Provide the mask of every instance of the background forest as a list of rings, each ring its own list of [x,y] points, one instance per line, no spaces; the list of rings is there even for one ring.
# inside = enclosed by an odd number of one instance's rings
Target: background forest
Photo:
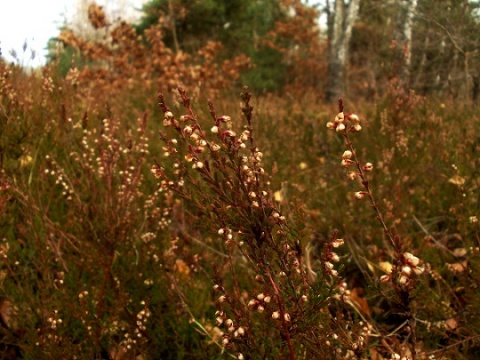
[[[313,5],[297,0],[150,0],[143,7],[141,20],[133,24],[111,16],[95,3],[85,5],[81,26],[66,23],[48,44],[48,64],[34,70],[0,59],[0,359],[57,359],[478,359],[480,355],[480,189],[480,106],[480,2],[464,0],[331,0]]]

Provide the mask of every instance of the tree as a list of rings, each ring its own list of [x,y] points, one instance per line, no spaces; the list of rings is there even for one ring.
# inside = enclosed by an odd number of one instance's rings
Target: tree
[[[410,72],[411,60],[412,38],[412,31],[413,21],[417,6],[417,0],[399,0],[400,4],[400,8],[397,25],[396,39],[400,46],[400,63],[401,63],[399,75],[400,83],[405,89],[408,89],[410,85]]]
[[[252,70],[245,74],[242,80],[257,90],[271,90],[278,89],[283,82],[286,66],[282,62],[283,55],[278,51],[264,44],[262,40],[267,33],[273,29],[276,22],[287,17],[288,13],[279,0],[266,0],[262,1],[250,0],[206,0],[202,1],[180,0],[151,0],[144,5],[143,10],[144,14],[136,29],[140,34],[153,25],[160,23],[166,31],[164,38],[165,43],[176,52],[182,50],[189,54],[196,52],[208,41],[219,41],[223,47],[220,57],[227,58],[243,53],[249,57],[256,66]]]
[[[480,60],[480,22],[479,13],[480,5],[478,1],[460,0],[420,0],[418,4],[418,20],[414,26],[414,31],[419,35],[413,38],[412,63],[413,86],[424,94],[434,91],[440,94],[448,94],[455,97],[459,96],[468,99],[477,99],[479,92]]]
[[[343,0],[335,0],[333,11],[327,6],[328,16],[328,36],[329,40],[328,63],[328,77],[326,93],[326,97],[327,101],[331,101],[340,96],[344,95],[346,90],[346,73],[349,61],[349,47],[353,26],[357,18],[360,4],[360,0],[351,0],[347,3]]]

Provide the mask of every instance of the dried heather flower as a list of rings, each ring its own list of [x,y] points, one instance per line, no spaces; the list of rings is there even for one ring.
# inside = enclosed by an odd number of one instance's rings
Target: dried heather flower
[[[336,239],[331,243],[332,247],[337,248],[343,245],[344,244],[344,240],[342,239]]]
[[[341,112],[337,114],[335,118],[335,123],[340,123],[344,121],[344,114],[345,113]]]
[[[218,126],[214,126],[211,128],[211,132],[215,134],[216,134],[220,131],[219,130]]]
[[[403,255],[406,261],[410,264],[414,266],[417,266],[419,264],[420,260],[419,258],[408,252],[405,252]]]
[[[351,159],[351,158],[353,155],[352,151],[348,150],[347,150],[342,154],[342,158],[345,159]]]
[[[407,275],[407,276],[411,274],[412,270],[413,269],[409,266],[407,265],[403,265],[405,266],[402,266],[401,271],[403,274]]]
[[[291,320],[291,318],[289,314],[287,313],[284,314],[284,319],[286,322],[290,322]]]
[[[226,130],[223,134],[228,137],[235,137],[236,135],[236,133],[232,130]]]
[[[221,149],[220,145],[216,144],[217,143],[212,143],[211,146],[211,150],[214,152],[216,152],[220,150]]]
[[[380,282],[385,283],[390,281],[391,279],[391,275],[382,275],[379,279]]]
[[[233,320],[231,319],[227,319],[225,322],[226,327],[229,328],[233,326]]]
[[[353,161],[349,159],[342,159],[341,164],[341,166],[346,167],[348,167],[354,164],[354,161]]]
[[[366,172],[371,172],[373,169],[373,164],[369,162],[368,162],[363,166],[363,170]]]
[[[338,255],[339,254],[337,254],[333,252],[330,255],[330,260],[334,262],[336,262],[340,261],[340,259]]]
[[[358,200],[360,200],[364,198],[367,193],[363,191],[359,191],[354,193],[354,197]]]
[[[272,319],[273,319],[275,320],[280,318],[280,312],[278,311],[276,311],[272,313]]]
[[[360,122],[359,117],[355,114],[351,114],[350,113],[349,118],[352,122],[356,123]]]
[[[417,266],[413,268],[414,273],[418,276],[422,274],[425,270],[425,267],[423,266]]]
[[[400,275],[397,281],[398,281],[398,284],[402,285],[406,285],[408,281],[408,277],[405,275]]]
[[[349,171],[347,174],[347,176],[350,180],[354,180],[360,175],[357,172],[353,171]]]
[[[337,132],[341,132],[345,130],[346,127],[345,126],[343,123],[341,123],[337,125],[336,130]]]

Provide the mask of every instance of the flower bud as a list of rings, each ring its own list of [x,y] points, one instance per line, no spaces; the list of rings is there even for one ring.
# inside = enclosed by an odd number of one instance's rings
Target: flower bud
[[[380,282],[385,283],[390,281],[391,280],[391,276],[389,275],[383,275],[379,278]]]
[[[419,264],[420,260],[419,258],[408,252],[405,252],[403,255],[407,262],[414,266],[417,266]]]
[[[358,123],[360,121],[358,115],[354,114],[351,114],[349,117],[349,119],[353,122]]]
[[[413,270],[416,275],[418,276],[422,274],[424,272],[425,268],[424,266],[415,266]]]
[[[353,125],[352,130],[356,132],[362,131],[361,130],[362,128],[360,124],[357,123]]]
[[[354,197],[358,200],[360,200],[364,198],[366,194],[366,192],[360,191],[354,193]]]
[[[363,170],[366,172],[371,172],[373,169],[373,164],[369,162],[368,162],[363,166]]]
[[[349,159],[351,158],[353,154],[352,151],[348,150],[344,151],[344,152],[342,156],[343,159]]]
[[[402,266],[401,270],[403,274],[407,275],[407,276],[411,274],[412,270],[413,269],[409,266],[407,265],[403,265],[405,266]]]

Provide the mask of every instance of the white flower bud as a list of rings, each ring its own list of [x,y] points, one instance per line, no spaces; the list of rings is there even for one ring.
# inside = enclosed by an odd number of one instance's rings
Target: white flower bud
[[[349,119],[353,122],[358,122],[360,121],[358,115],[354,114],[351,114],[349,117]]]
[[[421,275],[424,271],[425,270],[424,266],[417,266],[413,268],[414,273],[418,276]]]
[[[358,200],[360,200],[364,198],[366,194],[366,193],[362,191],[359,191],[354,193],[354,197]]]
[[[401,285],[405,285],[408,281],[408,277],[405,275],[401,275],[398,279],[398,283]]]
[[[362,128],[360,124],[356,123],[353,125],[353,130],[357,132],[361,131]]]
[[[363,170],[366,172],[371,172],[373,169],[373,164],[369,162],[368,162],[364,165]]]
[[[344,152],[342,156],[343,159],[349,159],[351,158],[353,154],[352,151],[348,150],[344,151]]]
[[[419,264],[420,260],[419,258],[408,252],[403,253],[404,257],[411,265],[416,266]]]
[[[412,270],[413,269],[409,266],[407,265],[403,265],[405,266],[402,266],[401,270],[403,274],[407,275],[407,276],[411,274]]]

